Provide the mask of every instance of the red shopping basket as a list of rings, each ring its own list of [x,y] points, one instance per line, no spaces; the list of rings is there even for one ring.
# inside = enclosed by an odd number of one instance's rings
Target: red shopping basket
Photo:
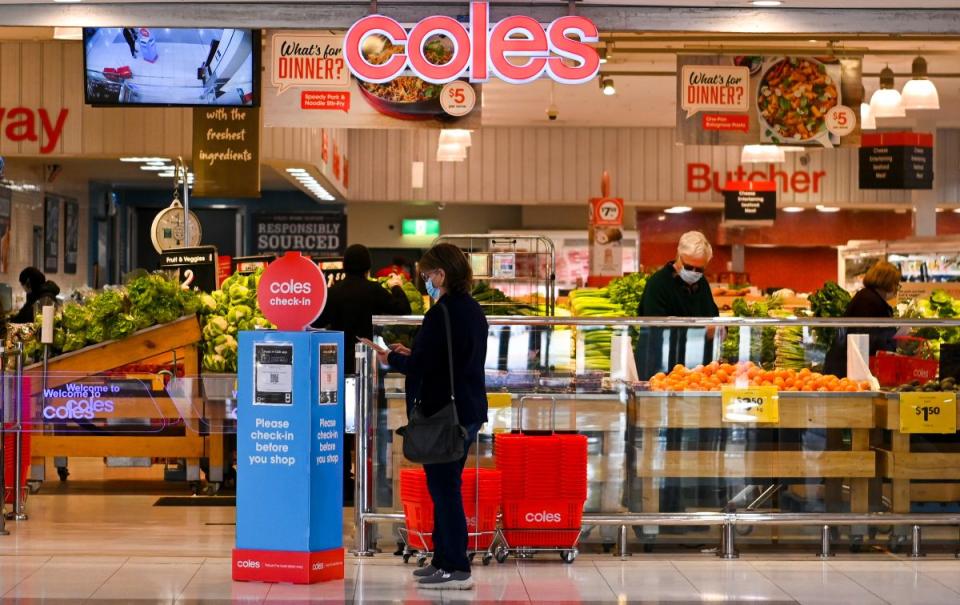
[[[464,469],[462,476],[462,495],[469,536],[468,541],[468,549],[474,551],[487,551],[493,542],[502,495],[502,483],[499,471],[490,469]],[[434,523],[434,509],[427,485],[425,472],[421,469],[405,469],[400,471],[400,498],[404,513],[409,546],[418,550],[429,551],[433,549],[432,535]]]
[[[13,430],[15,423],[6,423],[4,437],[4,503],[13,505],[14,501],[16,442],[16,434]],[[23,494],[27,493],[26,487],[29,474],[31,455],[31,433],[25,429],[22,433],[22,451],[20,468],[21,474],[21,489]],[[30,421],[30,383],[29,378],[24,378],[21,386],[22,392],[23,410],[22,414],[23,424],[29,427]],[[10,396],[8,401],[13,407],[14,397]]]

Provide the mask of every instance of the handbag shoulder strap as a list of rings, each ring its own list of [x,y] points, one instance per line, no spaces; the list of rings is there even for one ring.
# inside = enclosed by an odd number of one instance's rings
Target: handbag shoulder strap
[[[445,305],[441,303],[438,305],[443,312],[447,344],[447,352],[450,383],[450,398],[453,408],[454,422],[459,425],[459,420],[456,407],[455,389],[453,363],[452,340],[452,332],[449,312]]]

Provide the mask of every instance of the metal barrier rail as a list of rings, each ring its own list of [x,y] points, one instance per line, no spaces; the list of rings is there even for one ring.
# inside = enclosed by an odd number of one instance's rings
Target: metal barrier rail
[[[943,328],[960,327],[960,319],[883,319],[796,317],[790,318],[753,318],[731,317],[706,318],[666,317],[548,317],[487,316],[489,326],[515,326],[522,327],[539,326],[574,327],[578,326],[615,328],[624,327],[686,328],[729,327],[799,327],[866,328],[899,327],[922,328]],[[373,316],[373,327],[396,326],[420,326],[424,316]]]

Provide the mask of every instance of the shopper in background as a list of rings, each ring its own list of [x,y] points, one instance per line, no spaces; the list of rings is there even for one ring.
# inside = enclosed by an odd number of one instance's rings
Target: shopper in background
[[[429,416],[449,404],[452,388],[459,421],[467,433],[464,457],[456,462],[424,465],[428,487],[434,507],[434,555],[430,566],[413,572],[420,586],[429,589],[470,589],[473,584],[467,552],[468,535],[461,490],[461,476],[470,447],[487,418],[487,404],[484,367],[488,333],[488,324],[480,306],[471,296],[472,271],[464,253],[453,244],[437,244],[420,259],[419,268],[429,294],[436,304],[425,314],[422,326],[410,349],[400,345],[391,345],[391,351],[380,355],[382,361],[406,376],[407,414],[418,400],[425,414]],[[452,348],[454,386],[450,384],[447,346]],[[448,309],[452,342],[448,342],[442,307]]]
[[[411,279],[411,275],[408,269],[409,265],[408,261],[402,256],[395,256],[392,260],[392,264],[379,270],[376,274],[377,278],[391,277],[395,275],[401,276],[409,282]]]
[[[702,232],[690,231],[682,235],[678,244],[676,259],[667,263],[649,278],[643,292],[637,314],[642,317],[719,317],[719,310],[713,298],[712,290],[705,276],[706,268],[713,255],[712,247]],[[638,365],[641,378],[645,379],[660,371],[669,371],[675,364],[683,364],[686,358],[687,329],[646,329],[641,340]],[[669,335],[669,348],[667,359],[663,359],[663,344]],[[712,329],[707,335],[706,342],[712,338]],[[709,353],[705,343],[704,357]]]
[[[10,319],[10,323],[33,323],[37,310],[37,303],[44,303],[53,304],[57,296],[60,292],[60,288],[53,281],[47,280],[45,275],[38,269],[34,267],[27,267],[20,273],[19,280],[27,295],[26,301],[17,314]]]
[[[899,269],[888,262],[882,260],[869,269],[863,279],[863,287],[853,297],[845,310],[844,317],[851,318],[892,318],[894,313],[890,301],[894,301],[900,288],[901,276]],[[866,355],[873,356],[879,351],[896,351],[897,328],[889,328],[852,328],[839,330],[833,344],[827,353],[824,365],[824,373],[843,377],[847,375],[847,336],[851,334],[866,334],[869,338],[869,352],[862,352]],[[864,362],[869,363],[869,357],[865,357]]]
[[[344,365],[346,374],[355,374],[355,358],[354,351],[358,337],[373,339],[372,316],[377,315],[405,315],[411,312],[410,304],[402,288],[402,280],[395,276],[388,281],[389,292],[377,282],[368,279],[372,263],[368,249],[362,245],[356,244],[346,248],[343,264],[346,277],[329,288],[326,306],[320,317],[314,322],[313,327],[344,332]],[[349,434],[345,436],[344,451],[344,490],[345,504],[353,503],[354,488],[350,461],[354,461],[355,435]]]

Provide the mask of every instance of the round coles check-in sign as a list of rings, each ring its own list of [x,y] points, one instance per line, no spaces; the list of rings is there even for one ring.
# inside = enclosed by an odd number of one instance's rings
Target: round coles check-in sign
[[[258,303],[265,317],[277,326],[279,330],[290,331],[303,330],[319,317],[327,301],[327,285],[321,269],[307,257],[302,256],[300,252],[288,252],[268,266],[261,277],[257,293]]]
[[[476,94],[473,88],[467,81],[457,80],[448,83],[444,86],[441,92],[441,107],[448,114],[455,117],[461,117],[466,115],[472,111],[476,103]]]

